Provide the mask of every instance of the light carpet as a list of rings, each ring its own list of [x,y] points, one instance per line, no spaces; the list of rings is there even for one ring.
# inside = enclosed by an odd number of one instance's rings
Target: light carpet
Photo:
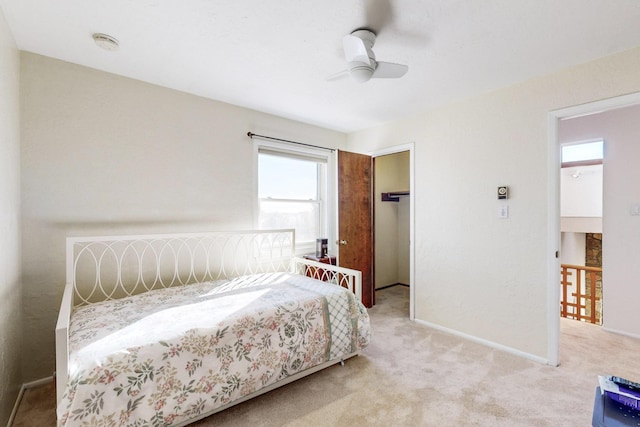
[[[409,320],[409,289],[401,285],[376,292],[377,305],[371,309],[373,340],[361,356],[350,359],[342,366],[334,366],[197,422],[193,426],[401,426],[574,427],[590,427],[597,374],[613,374],[638,380],[637,358],[640,353],[640,340],[604,332],[600,327],[563,319],[561,323],[561,365],[557,367],[546,366],[514,355],[419,325]],[[55,426],[55,420],[52,416],[54,399],[52,386],[27,391],[14,426]]]

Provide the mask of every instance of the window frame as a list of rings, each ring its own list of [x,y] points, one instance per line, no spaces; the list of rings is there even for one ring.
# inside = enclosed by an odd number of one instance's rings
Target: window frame
[[[337,157],[336,152],[331,149],[326,149],[265,140],[254,139],[254,186],[253,197],[254,203],[253,216],[254,228],[259,229],[260,206],[259,187],[259,156],[263,150],[275,155],[282,152],[283,157],[318,159],[319,162],[326,163],[324,179],[318,178],[320,210],[320,229],[323,234],[317,238],[328,238],[330,253],[334,248],[332,236],[335,236],[337,219],[337,186],[336,171]],[[301,242],[296,235],[296,254],[301,255],[315,252],[315,241]],[[298,200],[278,199],[269,199],[275,201],[285,201],[298,202]]]

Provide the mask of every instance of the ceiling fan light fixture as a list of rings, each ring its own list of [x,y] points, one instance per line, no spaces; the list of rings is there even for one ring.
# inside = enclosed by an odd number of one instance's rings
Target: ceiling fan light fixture
[[[355,82],[362,83],[366,82],[371,79],[374,71],[373,67],[363,64],[361,65],[353,65],[349,67],[349,74]]]
[[[118,40],[111,36],[103,33],[93,33],[92,37],[97,46],[105,50],[109,51],[113,51],[118,50],[119,44]]]

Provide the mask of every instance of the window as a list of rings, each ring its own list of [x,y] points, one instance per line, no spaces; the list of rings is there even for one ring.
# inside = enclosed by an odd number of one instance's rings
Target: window
[[[570,144],[566,144],[562,146],[562,166],[567,167],[587,165],[601,164],[603,159],[603,150],[604,140],[596,140],[598,141],[585,142]]]
[[[319,152],[315,150],[283,148],[279,145],[262,143],[258,146],[257,179],[258,207],[257,224],[259,229],[271,229],[294,228],[296,232],[296,247],[306,252],[311,252],[315,246],[315,240],[322,237],[327,238],[330,232],[329,220],[329,197],[328,184],[330,152]]]

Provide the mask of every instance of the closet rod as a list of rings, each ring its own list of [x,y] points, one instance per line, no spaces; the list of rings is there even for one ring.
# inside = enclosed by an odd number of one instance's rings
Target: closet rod
[[[255,137],[261,138],[264,139],[277,141],[294,144],[310,147],[326,150],[333,151],[331,152],[336,151],[336,149],[319,146],[300,142],[282,139],[268,136],[260,135],[253,133],[249,131],[246,135],[253,139]]]
[[[399,202],[400,200],[400,196],[409,196],[411,192],[407,191],[396,191],[394,192],[385,192],[381,193],[381,200],[384,202],[390,201],[391,202]]]

